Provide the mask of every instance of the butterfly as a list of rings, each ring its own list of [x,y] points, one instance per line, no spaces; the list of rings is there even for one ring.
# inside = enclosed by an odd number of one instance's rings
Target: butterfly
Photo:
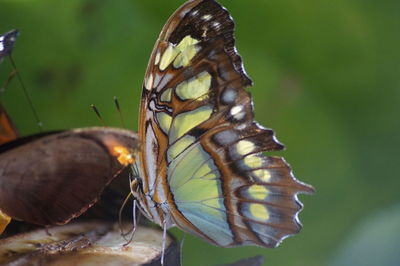
[[[17,138],[18,134],[16,129],[4,108],[0,102],[0,145],[4,143]],[[14,44],[18,35],[18,31],[14,29],[0,35],[0,64],[4,59],[5,57],[11,54]]]
[[[97,202],[105,187],[133,161],[131,155],[139,146],[136,133],[127,130],[111,128],[85,128],[62,131],[45,132],[25,137],[20,137],[16,128],[4,107],[0,103],[0,235],[12,219],[20,220],[39,225],[45,225],[64,224],[80,215]],[[0,61],[11,54],[18,31],[12,30],[0,36]]]
[[[297,216],[302,207],[297,197],[297,193],[313,193],[313,188],[295,178],[289,165],[281,157],[267,156],[263,152],[282,150],[284,146],[277,140],[273,131],[260,125],[254,120],[253,103],[250,93],[244,89],[253,85],[245,71],[242,60],[235,47],[234,22],[228,11],[214,0],[191,0],[182,5],[169,19],[163,28],[150,57],[144,81],[140,106],[138,135],[142,145],[134,169],[140,174],[131,184],[133,193],[141,211],[147,218],[161,226],[164,230],[176,226],[217,246],[228,247],[243,245],[254,245],[266,247],[276,247],[285,237],[298,233],[301,227]]]
[[[0,146],[0,211],[12,218],[39,225],[64,224],[83,213],[96,202],[104,189],[113,179],[120,172],[129,164],[134,161],[129,157],[133,150],[137,149],[138,141],[135,133],[124,129],[94,127],[62,131],[48,132],[20,138]]]
[[[0,35],[0,62],[7,56],[11,54],[11,53],[17,37],[19,33],[18,30],[13,29],[5,33]]]
[[[49,191],[52,200],[62,196],[58,193],[67,186],[81,188],[86,175],[111,176],[123,166],[132,163],[123,148],[134,150],[141,144],[133,169],[139,176],[131,182],[131,188],[140,209],[145,216],[162,227],[165,233],[168,228],[175,226],[218,246],[227,247],[242,245],[256,245],[266,247],[275,247],[287,236],[297,233],[301,227],[297,216],[303,205],[297,199],[297,193],[312,193],[315,189],[295,179],[289,166],[281,157],[267,156],[262,152],[282,150],[284,146],[278,142],[273,131],[263,127],[254,121],[253,103],[250,95],[245,89],[253,84],[245,71],[242,60],[235,47],[234,23],[228,11],[213,0],[191,0],[178,9],[166,23],[152,52],[145,77],[140,108],[138,141],[133,133],[110,132],[103,129],[93,132],[89,129],[47,133],[35,139],[20,139],[0,146],[0,170],[9,167],[1,179],[8,181],[7,185],[14,185],[13,189],[21,189],[13,180],[24,176],[23,172],[33,163],[38,163],[38,154],[25,152],[52,149],[53,153],[45,158],[54,161],[45,165],[58,165],[53,175],[62,174],[65,168],[70,170]],[[37,185],[36,193],[28,194],[23,192],[32,192],[32,184],[27,185],[20,192],[0,197],[0,206],[15,206],[14,200],[19,200],[26,218],[14,214],[10,216],[40,224],[64,223],[86,210],[95,200],[81,202],[73,207],[79,207],[77,211],[69,210],[63,214],[63,208],[48,210],[42,203],[49,203],[48,193],[37,193],[44,186]],[[72,191],[64,199],[75,201],[81,195],[86,195],[86,190]],[[83,146],[71,147],[75,142],[87,140],[94,151],[88,152]],[[46,166],[35,167],[41,171],[30,176],[48,177]],[[104,171],[95,168],[119,162],[118,167]],[[72,183],[66,182],[75,172],[83,177]],[[90,160],[80,165],[78,160],[71,164],[79,154],[86,154],[79,158]],[[68,160],[61,162],[59,154],[68,155]],[[109,181],[105,179],[95,197]],[[106,156],[94,161],[91,154],[97,159],[97,153]],[[6,213],[20,209],[10,207]],[[12,195],[24,195],[21,200]],[[33,205],[33,199],[41,203]],[[85,184],[89,189],[94,184]],[[49,185],[48,178],[43,181]]]

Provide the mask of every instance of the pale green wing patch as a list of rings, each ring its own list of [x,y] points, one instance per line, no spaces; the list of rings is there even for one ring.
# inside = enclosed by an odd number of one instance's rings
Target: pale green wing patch
[[[171,192],[174,196],[175,203],[179,210],[191,223],[205,234],[208,238],[212,239],[221,246],[225,246],[232,242],[232,234],[229,228],[226,215],[226,209],[223,202],[221,184],[221,177],[210,155],[204,151],[199,142],[198,142],[185,149],[176,157],[172,159],[168,169],[168,178]]]

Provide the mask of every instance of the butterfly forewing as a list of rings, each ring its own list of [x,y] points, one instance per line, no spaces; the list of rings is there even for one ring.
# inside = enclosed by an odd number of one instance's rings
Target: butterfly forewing
[[[263,128],[254,121],[251,95],[244,89],[252,84],[243,67],[241,58],[235,49],[234,24],[227,10],[212,0],[197,0],[188,2],[175,12],[164,27],[153,51],[145,78],[140,113],[139,136],[145,145],[140,155],[140,169],[143,182],[143,193],[140,200],[145,213],[152,220],[160,224],[165,221],[169,227],[174,224],[219,246],[254,245],[274,247],[284,238],[299,231],[300,226],[296,216],[302,207],[296,195],[301,192],[312,192],[312,188],[296,180],[289,167],[282,158],[262,155],[266,151],[280,150],[284,147],[275,138],[272,130]]]
[[[7,56],[10,54],[11,54],[14,44],[18,35],[18,31],[14,29],[0,35],[0,62]]]
[[[0,103],[0,145],[15,139],[18,137],[18,133],[16,129],[6,111]],[[12,30],[0,35],[0,64],[4,59],[5,57],[11,54],[12,50],[18,34],[18,30]]]

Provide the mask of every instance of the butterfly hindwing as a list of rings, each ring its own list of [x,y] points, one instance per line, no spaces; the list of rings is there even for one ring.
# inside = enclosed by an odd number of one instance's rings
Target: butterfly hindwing
[[[175,12],[164,27],[153,51],[145,78],[140,114],[139,136],[145,144],[140,157],[140,166],[143,185],[142,207],[149,218],[161,225],[165,220],[170,225],[176,224],[182,229],[220,246],[255,245],[274,247],[284,238],[299,231],[300,226],[296,216],[302,206],[295,195],[302,192],[313,192],[312,188],[295,179],[288,164],[281,158],[262,155],[266,151],[280,150],[284,147],[276,139],[272,130],[263,128],[255,122],[251,95],[244,89],[252,84],[243,67],[241,58],[235,49],[234,24],[227,10],[212,0],[196,0],[188,2]]]
[[[40,225],[64,224],[83,213],[97,201],[105,188],[127,165],[133,163],[131,155],[138,149],[137,135],[131,131],[112,128],[99,128],[95,127],[69,130],[58,132],[47,132],[20,138],[0,146],[0,212],[14,219]]]

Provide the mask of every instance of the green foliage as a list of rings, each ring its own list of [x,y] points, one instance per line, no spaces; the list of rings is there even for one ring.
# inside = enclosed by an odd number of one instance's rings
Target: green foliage
[[[261,124],[276,130],[278,138],[287,146],[287,151],[280,153],[290,162],[299,178],[315,186],[317,193],[313,196],[300,196],[306,207],[300,216],[305,228],[298,236],[285,240],[278,249],[270,250],[249,247],[226,249],[214,247],[193,237],[186,239],[183,255],[188,265],[207,265],[228,262],[258,254],[265,255],[267,265],[326,265],[331,262],[367,216],[399,202],[398,194],[400,165],[398,159],[399,138],[400,68],[399,1],[384,0],[379,2],[364,0],[312,1],[276,0],[226,1],[222,2],[231,12],[237,24],[237,47],[244,59],[247,72],[256,84],[250,90],[254,98],[256,117]],[[16,27],[22,32],[15,46],[14,57],[46,130],[99,125],[99,121],[88,106],[93,103],[97,105],[108,125],[119,126],[118,115],[113,104],[113,97],[118,95],[128,127],[136,130],[139,102],[143,77],[150,53],[161,28],[168,17],[183,1],[100,0],[70,1],[37,0],[33,1],[0,1],[0,33]],[[36,132],[35,121],[17,82],[13,81],[10,87],[0,97],[22,133],[29,134]],[[0,67],[0,83],[5,80],[11,68],[6,60]]]

